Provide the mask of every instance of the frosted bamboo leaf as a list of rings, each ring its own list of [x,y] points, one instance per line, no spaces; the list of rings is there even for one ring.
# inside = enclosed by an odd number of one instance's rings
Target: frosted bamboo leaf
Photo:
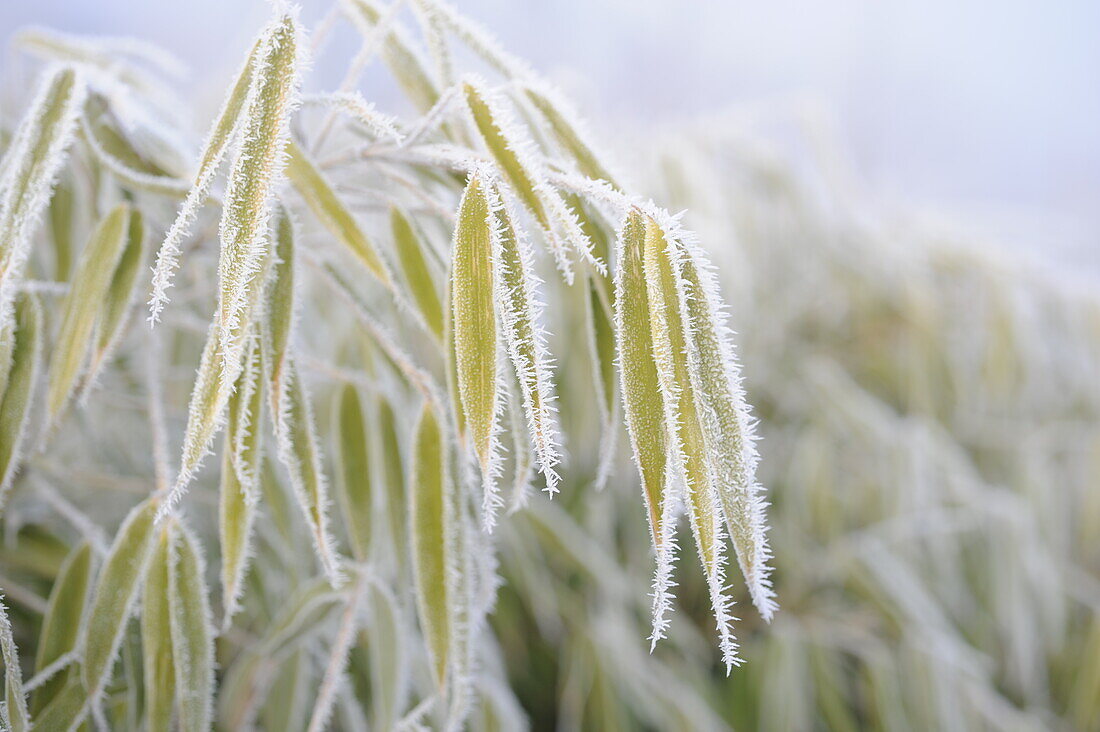
[[[553,252],[559,268],[567,281],[572,282],[572,263],[560,240],[557,229],[564,226],[582,252],[588,253],[590,244],[568,212],[558,193],[549,188],[532,153],[530,140],[518,136],[520,128],[506,111],[504,105],[487,93],[476,81],[465,81],[462,85],[466,103],[485,146],[518,198],[535,219],[542,230]]]
[[[619,237],[619,251],[615,298],[615,329],[625,418],[635,459],[641,478],[654,545],[660,550],[666,539],[666,527],[662,524],[661,516],[666,500],[667,431],[657,369],[654,363],[647,290],[642,260],[646,233],[644,219],[638,211],[632,211],[628,216]]]
[[[601,414],[601,433],[600,462],[597,468],[596,488],[601,490],[609,477],[615,453],[618,433],[618,376],[615,366],[615,338],[612,308],[609,302],[611,295],[605,294],[606,281],[596,279],[593,275],[586,273],[585,321],[589,353],[593,369],[593,383]]]
[[[669,432],[670,466],[675,466],[685,493],[689,519],[708,586],[719,633],[721,650],[728,672],[733,665],[738,664],[737,647],[730,628],[729,600],[724,591],[723,562],[717,491],[715,476],[703,437],[701,422],[688,363],[689,334],[681,309],[684,288],[678,273],[678,251],[657,222],[647,217],[644,243],[643,268],[646,280],[654,354]]]
[[[40,730],[64,730],[70,732],[76,729],[86,716],[88,709],[88,698],[79,676],[74,674],[54,700],[34,719],[35,729]]]
[[[86,94],[85,84],[78,72],[70,68],[53,68],[46,73],[4,156],[4,170],[0,172],[0,328],[10,322],[12,305],[36,225],[49,200],[55,180],[65,162]]]
[[[336,699],[336,694],[347,664],[348,654],[356,638],[359,621],[358,608],[362,595],[362,590],[358,581],[351,591],[346,603],[329,656],[322,681],[313,710],[310,716],[307,732],[322,732],[330,719]]]
[[[291,182],[314,214],[349,251],[362,262],[373,275],[384,285],[391,286],[391,277],[376,249],[335,191],[303,150],[295,143],[291,142],[288,147],[289,157],[287,172]]]
[[[396,118],[379,112],[374,105],[367,101],[357,92],[337,92],[337,93],[308,97],[304,100],[305,104],[321,104],[344,113],[363,128],[367,129],[376,137],[400,143],[403,135],[398,130]]]
[[[119,204],[100,221],[82,252],[69,293],[65,299],[58,340],[51,363],[50,381],[47,397],[47,417],[50,424],[55,424],[69,401],[92,344],[96,320],[102,304],[108,297],[110,285],[120,259],[129,239],[131,216],[135,214],[129,204]]]
[[[51,664],[77,648],[81,623],[87,601],[92,567],[90,542],[82,542],[66,558],[50,594],[40,633],[34,668],[40,673]],[[48,679],[31,694],[30,713],[34,718],[59,694],[70,678],[78,678],[78,673],[70,667]]]
[[[415,302],[431,332],[438,338],[443,338],[443,313],[437,288],[424,253],[424,244],[406,215],[399,208],[391,208],[391,228],[395,246],[403,275]]]
[[[257,290],[263,286],[259,276],[268,249],[268,229],[272,211],[274,186],[281,180],[286,160],[285,149],[289,140],[289,118],[296,105],[300,71],[304,62],[300,29],[294,15],[284,15],[278,19],[264,41],[255,66],[255,80],[246,102],[239,150],[230,168],[220,228],[218,322],[223,375],[233,380],[241,346],[239,332],[247,326],[247,313]]]
[[[553,401],[554,397],[549,362],[550,358],[539,320],[541,307],[535,289],[537,280],[534,274],[528,245],[517,230],[507,206],[492,194],[494,224],[492,224],[495,286],[505,340],[520,388],[528,428],[540,471],[546,480],[546,491],[552,495],[557,491],[558,476],[555,467],[560,461],[558,429],[555,421]]]
[[[181,252],[180,247],[209,192],[219,167],[232,140],[243,124],[241,113],[247,99],[252,82],[253,72],[268,29],[255,43],[234,83],[230,88],[205,142],[201,159],[195,176],[193,185],[168,231],[159,249],[153,276],[153,292],[150,302],[150,321],[155,322],[168,301],[167,292],[178,264]]]
[[[409,545],[407,539],[406,482],[397,422],[391,405],[385,397],[379,397],[376,401],[376,408],[379,456],[381,467],[380,475],[385,493],[386,512],[388,519],[391,547],[399,574],[408,566]]]
[[[410,531],[417,604],[423,635],[427,644],[434,679],[441,689],[445,684],[449,658],[451,625],[447,569],[451,561],[448,557],[450,529],[447,524],[454,519],[448,512],[453,489],[439,420],[431,404],[425,403],[415,429],[408,486]]]
[[[226,409],[236,374],[222,374],[218,351],[220,340],[216,323],[210,325],[188,407],[188,418],[177,479],[158,514],[158,521],[168,514],[182,496],[209,450],[214,437],[224,424]]]
[[[145,576],[140,624],[143,659],[143,684],[147,724],[150,732],[170,732],[176,693],[176,682],[171,633],[170,588],[171,541],[169,528],[166,524],[159,530],[155,545]]]
[[[533,82],[528,82],[524,89],[525,94],[546,120],[559,143],[570,155],[574,160],[580,173],[592,179],[603,180],[617,188],[616,180],[607,170],[585,139],[585,132],[566,102],[552,90]]]
[[[158,166],[145,159],[124,134],[108,108],[106,100],[98,95],[93,95],[86,104],[86,112],[81,121],[80,129],[84,140],[97,160],[123,184],[131,189],[175,197],[185,196],[191,187],[188,181],[180,179],[168,174]]]
[[[133,210],[129,219],[126,242],[97,316],[97,333],[86,381],[93,382],[116,346],[126,327],[145,253],[144,243],[145,235],[144,219],[140,211]]]
[[[15,304],[15,316],[11,325],[5,328],[4,345],[0,347],[9,352],[5,363],[0,360],[0,368],[6,369],[3,380],[4,388],[0,401],[0,510],[4,508],[5,501],[20,464],[22,447],[25,441],[31,412],[29,408],[36,384],[41,352],[41,318],[38,303],[31,294],[20,295]]]
[[[396,26],[384,31],[382,42],[382,56],[404,93],[421,113],[428,112],[438,99],[440,92],[436,82],[427,70],[423,61],[404,34]],[[383,10],[372,0],[341,0],[341,4],[365,37],[370,37],[376,24],[382,19]]]
[[[712,275],[702,263],[702,253],[690,247],[683,256],[681,271],[686,291],[684,301],[690,330],[693,334],[688,351],[702,422],[706,450],[715,464],[717,489],[727,528],[754,604],[765,619],[770,619],[776,608],[767,565],[770,555],[766,535],[765,506],[755,474],[757,460],[751,419],[740,381],[740,374],[718,299],[717,287]]]
[[[330,501],[310,404],[293,359],[289,359],[286,368],[283,398],[278,410],[275,423],[280,459],[287,468],[299,505],[310,531],[314,546],[330,584],[335,587],[342,584],[341,569],[330,527]]]
[[[451,311],[458,392],[464,418],[482,474],[484,487],[484,521],[487,528],[492,528],[500,501],[495,482],[499,469],[498,444],[501,381],[498,371],[498,351],[491,230],[492,212],[486,180],[475,174],[470,179],[459,205],[454,233],[451,272]]]
[[[155,500],[149,499],[134,508],[120,527],[106,558],[99,576],[91,608],[85,622],[85,628],[82,670],[82,681],[89,697],[95,700],[100,694],[109,676],[120,645],[155,542],[154,519],[157,506]]]
[[[69,176],[63,176],[54,191],[50,202],[49,213],[50,234],[54,252],[54,279],[62,283],[68,281],[71,275],[71,269],[74,250],[74,221],[76,213],[76,205],[73,182]]]
[[[624,412],[635,460],[640,473],[651,533],[657,555],[657,566],[654,581],[654,614],[653,643],[663,636],[667,623],[666,614],[671,601],[671,576],[675,547],[673,534],[674,502],[668,480],[672,467],[668,463],[670,445],[659,376],[655,363],[646,280],[643,264],[646,228],[642,214],[634,208],[628,215],[619,236],[615,296],[616,338]]]
[[[338,436],[338,471],[337,488],[345,524],[350,538],[353,556],[360,561],[366,561],[369,555],[372,533],[373,499],[370,470],[369,447],[362,405],[358,391],[353,384],[345,384],[340,390],[336,407],[336,427],[335,432]]]
[[[381,585],[373,584],[369,591],[370,601],[369,628],[362,633],[368,633],[372,688],[378,691],[372,695],[375,728],[388,729],[393,727],[397,714],[404,704],[409,680],[405,634],[395,602],[390,592]]]
[[[179,726],[182,732],[203,732],[210,729],[212,716],[212,698],[214,687],[214,656],[213,631],[204,578],[205,573],[204,564],[194,536],[178,521],[169,527],[169,607],[172,653],[179,718]]]
[[[30,719],[27,707],[19,658],[6,608],[0,597],[0,650],[4,664],[4,696],[5,702],[3,710],[7,728],[14,732],[25,732],[30,729]]]
[[[222,555],[221,572],[224,614],[223,626],[227,628],[239,606],[239,601],[250,558],[250,550],[258,496],[261,424],[263,393],[260,382],[259,349],[253,344],[246,353],[245,366],[236,384],[228,406],[228,421],[222,463],[219,509],[219,526]]]
[[[285,382],[285,375],[295,315],[295,241],[293,223],[285,211],[281,211],[276,226],[276,244],[275,255],[265,292],[264,325],[262,334],[265,364],[272,414],[277,414],[281,403]]]

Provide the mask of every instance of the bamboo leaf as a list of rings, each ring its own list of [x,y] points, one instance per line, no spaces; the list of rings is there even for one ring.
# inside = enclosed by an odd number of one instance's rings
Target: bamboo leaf
[[[673,535],[672,492],[668,485],[668,433],[659,377],[655,362],[646,279],[643,263],[647,224],[639,210],[632,209],[622,227],[618,243],[615,301],[616,338],[624,412],[636,464],[640,473],[651,534],[657,554],[657,567],[654,580],[654,625],[652,639],[654,643],[663,636],[667,626],[666,614],[671,601],[671,574],[675,548]]]
[[[87,380],[92,383],[119,341],[126,326],[145,252],[144,244],[145,234],[144,218],[139,210],[134,210],[130,216],[125,245],[113,274],[97,319],[97,336],[91,359]]]
[[[684,300],[689,328],[693,335],[688,351],[700,413],[705,418],[702,422],[706,450],[715,463],[717,491],[727,527],[754,604],[765,619],[770,619],[776,610],[768,563],[770,556],[766,535],[765,506],[754,472],[757,460],[751,419],[740,381],[740,374],[720,308],[714,276],[701,263],[702,253],[689,248],[682,260],[682,275],[686,290]]]
[[[180,247],[208,194],[226,152],[243,125],[242,111],[248,98],[254,72],[264,41],[271,29],[265,30],[254,44],[234,83],[230,88],[208,134],[193,185],[182,204],[159,249],[153,275],[153,293],[150,300],[150,321],[155,323],[168,300],[167,293],[178,265],[181,252]]]
[[[64,163],[86,95],[86,89],[83,77],[71,67],[53,67],[45,73],[34,98],[17,128],[10,147],[4,157],[4,169],[0,174],[0,329],[10,323],[12,306],[36,224],[49,201],[55,180]]]
[[[260,387],[259,347],[252,346],[246,356],[246,365],[238,379],[228,405],[228,426],[223,450],[219,510],[219,526],[222,555],[221,574],[224,612],[223,627],[228,627],[239,608],[239,601],[248,567],[256,509],[259,499],[259,462],[261,458],[261,414],[263,402],[263,391]]]
[[[205,568],[195,539],[183,525],[177,522],[170,527],[169,604],[172,655],[180,729],[184,732],[202,732],[211,728],[214,683],[214,656],[213,631],[204,578]]]
[[[366,561],[369,555],[372,534],[373,498],[370,472],[369,447],[362,405],[355,385],[348,383],[339,391],[336,409],[336,433],[338,437],[338,477],[337,484],[344,521],[350,538],[354,557],[360,561]]]
[[[148,499],[132,509],[119,529],[101,570],[85,628],[82,671],[83,684],[90,698],[95,699],[101,694],[109,677],[116,657],[153,548],[155,538],[154,521],[157,505],[156,500]]]
[[[30,295],[22,295],[15,304],[15,319],[4,340],[3,350],[10,349],[8,363],[0,363],[0,368],[5,368],[3,393],[0,399],[0,509],[2,509],[19,467],[22,447],[25,441],[31,412],[29,408],[34,392],[40,360],[41,320],[40,310],[36,299]]]
[[[40,673],[51,664],[77,648],[82,618],[86,607],[92,572],[91,544],[85,540],[69,554],[61,568],[50,594],[40,633],[35,662],[35,670]],[[69,668],[45,681],[31,696],[30,712],[36,718],[54,698],[59,695],[69,679],[79,676]]]
[[[326,576],[333,587],[339,587],[343,582],[340,565],[330,527],[330,501],[310,404],[293,359],[288,359],[284,395],[276,416],[276,432],[280,458],[288,472],[301,510],[309,528],[314,547]]]
[[[288,146],[289,157],[287,174],[295,188],[318,219],[384,286],[391,287],[391,276],[379,254],[354,217],[322,174],[299,146],[291,140]]]
[[[490,530],[495,522],[495,513],[501,502],[494,482],[499,471],[498,415],[501,386],[498,370],[498,352],[491,229],[492,213],[487,185],[483,177],[475,174],[471,176],[459,206],[454,234],[451,273],[452,322],[457,385],[465,424],[470,433],[473,447],[481,468],[484,488],[484,522]]]
[[[546,481],[546,490],[551,496],[556,492],[559,479],[555,466],[560,462],[558,429],[555,418],[554,398],[549,355],[539,321],[540,307],[535,290],[537,280],[533,271],[528,243],[519,235],[507,206],[491,198],[494,207],[492,230],[496,298],[501,311],[504,336],[519,385],[531,441],[534,447],[539,469]]]
[[[102,303],[108,298],[111,281],[128,241],[133,210],[125,203],[119,205],[100,221],[83,251],[69,292],[65,300],[57,344],[52,361],[49,387],[47,397],[47,417],[51,426],[56,424],[73,392],[75,384],[86,361],[93,340],[96,321]]]
[[[239,150],[230,167],[220,227],[219,292],[217,318],[223,376],[230,382],[234,381],[242,347],[240,334],[247,329],[249,312],[257,291],[262,287],[261,271],[269,248],[268,231],[272,211],[274,186],[281,180],[286,161],[285,151],[289,140],[289,119],[296,106],[300,72],[303,64],[302,32],[294,15],[288,14],[278,17],[263,44],[255,66],[255,79],[247,100]]]
[[[700,415],[696,407],[695,391],[688,364],[688,342],[692,334],[686,331],[681,305],[684,296],[678,270],[678,250],[656,221],[647,216],[643,255],[643,268],[646,281],[654,355],[669,432],[668,441],[669,463],[678,473],[688,506],[689,520],[707,581],[720,639],[721,650],[728,674],[732,666],[740,663],[731,628],[730,601],[724,591],[723,563],[717,488],[710,456],[704,441]]]
[[[439,420],[431,403],[425,403],[415,429],[408,489],[409,503],[409,522],[418,613],[432,666],[433,676],[441,689],[445,684],[449,659],[451,629],[447,568],[450,561],[446,555],[449,546],[450,520],[448,509],[452,487]]]
[[[12,732],[24,732],[30,729],[30,718],[27,707],[18,654],[6,608],[0,600],[0,650],[4,664],[4,692],[5,704],[3,710],[8,729]]]
[[[391,229],[401,268],[414,300],[431,332],[440,340],[443,335],[443,313],[436,285],[424,254],[424,245],[408,218],[399,208],[393,207],[391,211]]]
[[[176,682],[171,631],[170,594],[170,572],[171,556],[169,527],[164,526],[159,532],[145,576],[140,624],[143,655],[143,683],[147,725],[150,732],[168,732],[171,728],[176,692]]]

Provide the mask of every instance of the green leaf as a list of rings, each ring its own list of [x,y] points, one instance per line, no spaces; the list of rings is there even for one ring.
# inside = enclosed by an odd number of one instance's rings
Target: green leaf
[[[48,666],[77,648],[81,623],[87,602],[92,572],[92,555],[90,542],[85,541],[76,547],[66,559],[51,590],[46,612],[43,618],[35,661],[35,670],[40,673]],[[68,679],[77,675],[69,668],[44,681],[31,695],[30,713],[35,717],[62,691]]]
[[[450,607],[448,598],[447,555],[450,530],[448,509],[452,487],[439,420],[431,404],[426,401],[415,429],[408,488],[411,543],[417,602],[422,631],[431,660],[433,676],[441,689],[445,684],[449,657],[451,628]]]
[[[176,682],[171,634],[170,585],[169,577],[171,558],[169,526],[164,526],[160,531],[146,572],[140,623],[143,658],[143,683],[147,725],[150,732],[169,732],[173,715]]]
[[[82,680],[89,696],[95,699],[101,693],[109,677],[154,545],[154,519],[158,503],[152,499],[148,499],[131,510],[120,528],[108,553],[99,577],[90,612],[87,618],[82,667]]]

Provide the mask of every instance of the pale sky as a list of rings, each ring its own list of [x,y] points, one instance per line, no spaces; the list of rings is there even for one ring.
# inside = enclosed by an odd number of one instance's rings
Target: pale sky
[[[459,9],[491,26],[506,47],[529,60],[534,67],[565,84],[597,128],[667,122],[767,99],[812,98],[836,115],[842,145],[851,155],[857,171],[882,195],[936,209],[987,226],[995,237],[1068,252],[1070,258],[1100,263],[1100,3],[1090,0],[1039,2],[1019,0],[877,0],[770,0],[461,0]],[[0,0],[0,40],[23,24],[42,24],[73,32],[139,36],[165,46],[189,63],[197,80],[224,81],[268,13],[264,0]],[[303,0],[305,21],[315,21],[330,5],[329,0]],[[322,78],[336,74],[340,45],[316,69]],[[209,84],[201,92],[215,100],[221,92]],[[348,39],[346,57],[356,49]]]

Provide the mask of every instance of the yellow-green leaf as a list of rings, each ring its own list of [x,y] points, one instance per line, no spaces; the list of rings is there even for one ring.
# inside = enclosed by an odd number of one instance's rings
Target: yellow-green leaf
[[[353,255],[359,259],[380,282],[388,287],[392,286],[390,274],[375,248],[358,223],[320,171],[294,141],[288,144],[289,161],[287,167],[287,174],[295,188],[318,219]]]
[[[144,697],[146,712],[146,724],[150,732],[169,732],[174,708],[176,681],[174,667],[171,632],[169,571],[171,559],[169,527],[165,525],[160,531],[145,576],[141,619],[140,624],[143,655]]]
[[[130,223],[133,211],[128,203],[118,205],[100,221],[83,251],[68,294],[64,301],[62,318],[52,362],[47,400],[47,416],[51,424],[55,424],[67,404],[87,357],[101,305],[108,297],[112,278],[129,239]]]
[[[14,321],[6,330],[4,350],[10,349],[8,363],[0,363],[0,367],[5,369],[3,381],[4,386],[0,402],[0,510],[2,508],[19,466],[21,449],[26,437],[30,402],[33,395],[40,361],[41,319],[38,303],[32,295],[24,294],[16,300]]]
[[[492,213],[486,181],[477,175],[472,175],[459,205],[453,240],[451,272],[451,295],[454,354],[458,391],[464,417],[481,470],[485,487],[485,519],[487,526],[492,526],[494,512],[500,500],[493,487],[497,463],[498,402],[501,388],[498,371],[498,346],[491,233]]]
[[[338,437],[338,472],[337,487],[345,523],[351,542],[352,552],[357,560],[364,561],[368,558],[372,533],[372,522],[373,512],[368,438],[365,426],[363,410],[358,391],[352,383],[344,385],[338,393],[338,402],[336,406],[336,433]]]
[[[393,207],[391,211],[391,228],[395,246],[404,277],[415,302],[431,332],[438,338],[443,338],[443,313],[436,284],[433,278],[424,254],[423,243],[406,215],[399,208]]]
[[[214,688],[214,657],[213,634],[204,576],[206,571],[195,539],[181,523],[177,522],[170,527],[169,602],[172,653],[180,731],[185,732],[204,732],[210,729],[212,716],[212,699]]]
[[[66,654],[75,650],[79,639],[78,635],[87,600],[91,580],[92,560],[91,545],[86,541],[76,547],[65,560],[50,594],[40,633],[35,662],[35,671],[40,672]],[[76,675],[69,668],[45,681],[31,696],[30,713],[35,717],[61,692],[69,678]]]
[[[120,527],[103,565],[85,627],[82,678],[87,693],[93,697],[98,696],[110,675],[112,666],[116,656],[154,544],[154,519],[158,503],[152,499],[147,499],[132,510]]]
[[[447,556],[450,530],[448,509],[452,489],[440,422],[431,404],[425,403],[415,430],[408,484],[410,530],[417,603],[423,635],[426,641],[436,682],[442,688],[446,680],[451,632],[448,595]]]

